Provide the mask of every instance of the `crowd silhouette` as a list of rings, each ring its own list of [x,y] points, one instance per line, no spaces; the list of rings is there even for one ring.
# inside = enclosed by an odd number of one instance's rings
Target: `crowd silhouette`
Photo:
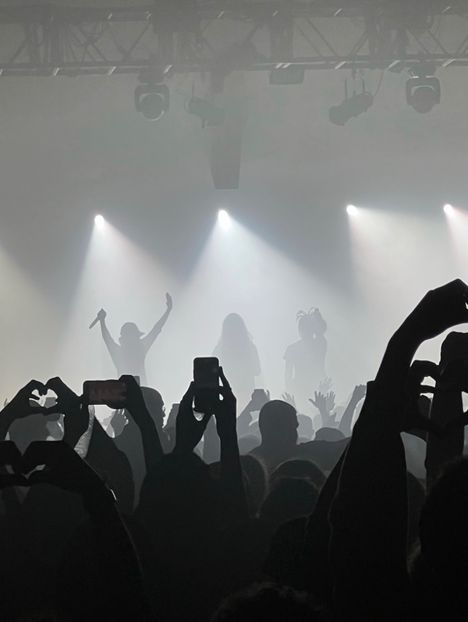
[[[261,371],[257,350],[241,316],[227,315],[214,355],[219,358],[215,387],[187,377],[187,393],[166,412],[162,387],[146,387],[144,357],[169,317],[173,300],[167,295],[167,310],[146,337],[131,322],[123,325],[119,345],[111,339],[102,309],[96,319],[119,374],[119,380],[96,383],[78,396],[59,378],[32,380],[6,402],[0,414],[0,549],[1,553],[0,620],[19,621],[125,620],[214,622],[465,620],[468,614],[468,459],[464,458],[466,417],[462,393],[468,389],[468,334],[451,331],[443,342],[440,362],[414,360],[417,350],[426,341],[468,321],[468,286],[458,279],[428,292],[391,336],[374,379],[356,387],[343,406],[338,404],[331,380],[326,378],[326,324],[318,308],[298,315],[300,340],[287,349],[285,392],[279,400],[258,385]],[[96,416],[95,407],[104,403],[112,410],[107,420]],[[204,412],[195,411],[196,403],[205,404]]]

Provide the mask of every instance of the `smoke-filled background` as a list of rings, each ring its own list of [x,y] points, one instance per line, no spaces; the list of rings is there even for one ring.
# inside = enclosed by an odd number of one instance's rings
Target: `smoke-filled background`
[[[223,317],[233,311],[242,315],[258,349],[262,366],[261,384],[278,397],[284,389],[284,351],[297,337],[296,312],[317,305],[328,323],[329,350],[326,368],[341,401],[354,386],[373,377],[389,335],[426,290],[456,277],[468,278],[466,263],[468,226],[463,210],[468,205],[466,68],[448,67],[438,73],[443,99],[428,115],[418,114],[405,100],[406,75],[378,70],[366,71],[366,86],[376,95],[373,107],[341,128],[328,122],[328,108],[342,100],[345,75],[338,70],[308,72],[302,85],[283,87],[270,85],[266,73],[247,73],[237,82],[246,111],[240,188],[233,191],[214,190],[207,153],[208,129],[202,130],[200,120],[185,110],[196,76],[178,75],[171,79],[171,109],[155,124],[136,113],[133,98],[136,77],[119,75],[66,78],[1,77],[0,82],[0,297],[1,397],[7,397],[32,377],[43,379],[59,374],[77,390],[85,379],[112,377],[115,372],[97,328],[87,329],[100,307],[107,309],[109,329],[117,340],[122,323],[133,320],[145,332],[164,312],[166,290],[174,296],[174,310],[147,361],[149,383],[160,389],[167,403],[178,401],[191,378],[193,356],[210,356],[219,338]],[[423,354],[437,359],[436,344],[427,347]],[[218,219],[220,208],[229,212],[230,222]],[[96,226],[95,214],[102,214],[106,222]],[[353,215],[346,212],[348,203],[358,207]],[[447,202],[456,208],[447,214],[442,209]]]

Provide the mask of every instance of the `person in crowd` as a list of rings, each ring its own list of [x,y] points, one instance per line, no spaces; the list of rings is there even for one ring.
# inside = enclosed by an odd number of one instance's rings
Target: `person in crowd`
[[[157,622],[276,622],[301,622],[466,620],[468,613],[466,586],[468,582],[468,459],[463,457],[466,423],[462,394],[467,391],[468,347],[466,333],[450,332],[443,342],[440,363],[413,360],[417,349],[426,341],[468,321],[468,286],[459,279],[427,293],[391,337],[374,380],[355,388],[340,421],[336,421],[333,399],[317,394],[313,397],[324,424],[312,441],[299,443],[297,413],[294,405],[251,390],[240,423],[237,419],[237,400],[222,367],[219,383],[204,402],[204,412],[194,411],[198,389],[193,381],[164,426],[163,400],[157,391],[141,388],[132,374],[120,376],[125,387],[123,435],[131,425],[132,441],[118,447],[111,428],[105,430],[91,408],[58,377],[45,381],[30,380],[0,411],[0,619],[16,622],[36,620],[66,622],[97,620]],[[424,477],[409,474],[402,434],[416,436],[425,447]],[[249,456],[240,457],[238,432],[249,432],[256,408],[261,441]],[[353,428],[354,412],[364,398],[362,409]],[[51,421],[61,423],[50,433]],[[429,376],[436,386],[424,384]]]

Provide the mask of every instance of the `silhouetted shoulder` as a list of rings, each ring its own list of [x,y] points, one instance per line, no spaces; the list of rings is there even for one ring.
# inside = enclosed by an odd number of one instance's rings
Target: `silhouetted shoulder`
[[[302,340],[298,340],[298,341],[292,344],[287,347],[284,356],[284,360],[293,360],[297,359],[300,354],[304,351],[304,344]]]

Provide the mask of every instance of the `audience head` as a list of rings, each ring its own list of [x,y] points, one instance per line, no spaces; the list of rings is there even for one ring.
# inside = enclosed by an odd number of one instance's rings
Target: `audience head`
[[[194,453],[180,455],[172,453],[165,455],[157,467],[148,473],[142,485],[138,510],[138,516],[149,530],[157,529],[156,525],[176,528],[181,525],[200,525],[212,523],[218,504],[218,489],[215,481],[211,476],[209,467]]]
[[[286,522],[296,518],[310,515],[313,511],[319,496],[318,489],[310,481],[303,479],[291,477],[285,477],[277,480],[262,504],[260,512],[260,518],[266,521],[275,528]]]
[[[319,491],[326,481],[326,477],[318,466],[310,460],[302,459],[291,459],[280,464],[270,475],[270,486],[274,486],[277,481],[281,478],[297,478],[304,479],[312,483]]]
[[[315,440],[320,441],[335,442],[343,440],[345,437],[343,433],[339,429],[327,427],[323,427],[318,430],[315,435]]]
[[[272,584],[260,584],[252,587],[240,593],[234,595],[226,599],[212,618],[212,622],[313,622],[319,619],[317,612],[307,594],[296,591],[289,587]]]
[[[285,401],[279,400],[273,400],[266,403],[260,411],[258,421],[263,445],[272,445],[280,447],[288,447],[297,443],[298,435],[298,421],[296,409]]]

